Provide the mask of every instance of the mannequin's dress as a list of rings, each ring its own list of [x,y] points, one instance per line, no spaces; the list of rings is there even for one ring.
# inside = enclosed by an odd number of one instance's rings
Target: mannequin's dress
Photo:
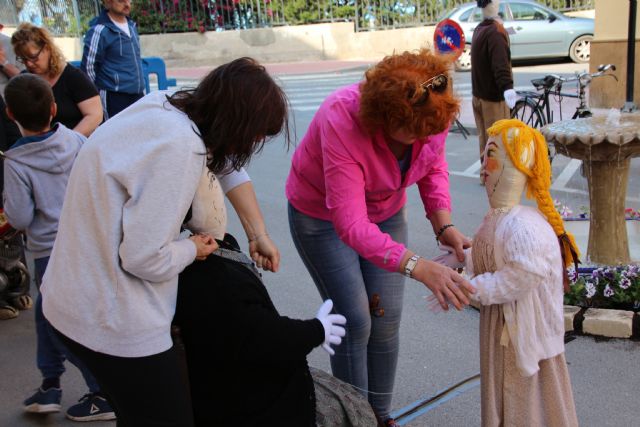
[[[570,380],[564,353],[539,362],[540,370],[532,376],[524,378],[516,366],[516,356],[504,326],[503,306],[499,304],[481,306],[479,331],[480,339],[481,402],[483,427],[512,426],[569,427],[578,425]],[[472,255],[474,274],[497,271],[494,256],[494,239],[498,220],[508,213],[502,209],[493,209],[487,215],[474,237]]]

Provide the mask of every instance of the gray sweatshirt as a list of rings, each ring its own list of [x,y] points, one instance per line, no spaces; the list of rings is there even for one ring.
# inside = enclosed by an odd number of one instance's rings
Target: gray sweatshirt
[[[27,249],[31,251],[36,259],[49,256],[58,230],[58,222],[70,173],[75,159],[86,138],[82,135],[59,124],[54,130],[43,136],[22,137],[6,152],[3,199],[5,214],[10,224],[18,230],[24,230],[27,237]]]
[[[178,274],[195,259],[196,247],[190,239],[180,239],[180,228],[194,197],[205,163],[205,146],[195,131],[197,127],[187,116],[166,102],[166,92],[153,92],[102,125],[93,133],[80,152],[70,177],[59,226],[58,234],[43,282],[42,290],[44,314],[54,327],[69,338],[95,351],[122,357],[143,357],[163,352],[171,347],[170,324],[175,310]]]

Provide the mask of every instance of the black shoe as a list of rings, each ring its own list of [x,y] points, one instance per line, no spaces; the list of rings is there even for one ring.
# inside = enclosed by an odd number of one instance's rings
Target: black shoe
[[[94,393],[87,393],[80,399],[78,403],[69,408],[66,413],[66,417],[74,421],[87,421],[112,420],[116,418],[115,413],[106,399],[98,394]]]

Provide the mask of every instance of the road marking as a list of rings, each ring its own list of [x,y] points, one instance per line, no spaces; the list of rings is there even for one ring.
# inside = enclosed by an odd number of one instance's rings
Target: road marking
[[[364,71],[360,71],[358,72],[342,73],[338,73],[331,75],[324,73],[301,75],[289,75],[291,76],[283,75],[278,75],[274,77],[277,80],[285,81],[290,82],[296,81],[315,80],[325,80],[347,78],[362,78],[364,75]]]
[[[561,191],[566,188],[566,185],[571,178],[580,167],[583,161],[576,159],[571,159],[551,186],[551,190]]]
[[[304,99],[297,98],[299,99],[291,99],[290,97],[290,105],[296,107],[294,106],[303,105],[309,105],[309,104],[318,106],[327,98],[325,97],[321,97],[313,98],[309,97]]]
[[[452,175],[467,177],[472,178],[479,178],[479,173],[478,173],[481,167],[481,163],[479,159],[476,162],[469,167],[464,171],[460,172],[456,171],[450,171],[449,174]]]
[[[588,196],[588,191],[578,189],[570,188],[566,186],[572,177],[581,166],[582,161],[577,159],[571,159],[563,169],[556,180],[552,184],[550,190],[561,192],[584,195]],[[480,160],[479,159],[464,171],[449,171],[450,175],[458,176],[477,179],[479,178]],[[627,196],[625,200],[632,202],[640,202],[640,197]]]
[[[446,402],[466,392],[479,387],[480,383],[480,373],[473,376],[456,384],[449,388],[438,393],[434,396],[426,399],[415,402],[405,407],[391,413],[391,415],[401,426],[406,424],[432,410]]]

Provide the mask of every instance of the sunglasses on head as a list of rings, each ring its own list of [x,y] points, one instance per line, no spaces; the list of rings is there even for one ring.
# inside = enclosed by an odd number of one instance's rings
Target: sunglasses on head
[[[448,83],[448,79],[447,75],[443,74],[439,74],[421,83],[420,83],[419,87],[422,89],[422,93],[417,100],[412,105],[420,105],[424,103],[428,98],[429,92],[439,93],[443,93],[447,89]]]

